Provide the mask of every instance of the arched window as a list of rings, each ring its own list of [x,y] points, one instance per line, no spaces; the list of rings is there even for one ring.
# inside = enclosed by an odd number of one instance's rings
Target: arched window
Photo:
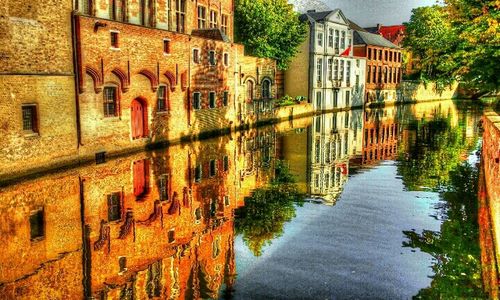
[[[160,112],[168,111],[169,109],[169,90],[167,86],[168,85],[161,84],[163,85],[158,86],[157,95],[157,111]]]
[[[119,112],[118,103],[118,87],[115,85],[109,85],[104,87],[103,92],[103,106],[104,116],[107,117],[111,117],[118,116],[118,110]]]
[[[254,84],[252,80],[247,80],[246,85],[247,100],[248,100],[252,101],[254,98]]]
[[[271,81],[268,79],[264,79],[262,82],[262,98],[265,99],[270,99],[271,97]]]

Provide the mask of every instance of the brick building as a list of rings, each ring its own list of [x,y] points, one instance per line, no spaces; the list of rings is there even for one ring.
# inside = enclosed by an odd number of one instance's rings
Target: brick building
[[[1,161],[0,166],[0,181],[33,172],[93,159],[102,152],[109,156],[144,148],[151,144],[177,141],[206,133],[223,131],[265,118],[272,107],[272,99],[277,96],[276,65],[274,60],[244,56],[244,46],[233,43],[233,2],[228,0],[216,1],[199,1],[113,0],[107,1],[79,0],[75,2],[68,0],[47,1],[43,0],[28,6],[10,0],[5,9],[0,10],[0,25],[8,30],[0,34],[0,102],[2,121],[0,132],[5,137],[0,144]]]
[[[379,34],[374,34],[367,31],[351,21],[350,26],[354,31],[354,56],[363,57],[367,58],[366,77],[366,96],[365,103],[369,104],[379,102],[393,102],[397,100],[397,95],[396,90],[398,85],[402,79],[402,55],[401,48],[392,43]]]
[[[0,10],[0,137],[0,178],[6,174],[13,174],[65,164],[75,159],[77,154],[75,91],[72,44],[71,19],[72,3],[68,0],[57,0],[52,2],[44,1],[31,1],[30,5],[17,1],[3,1]]]

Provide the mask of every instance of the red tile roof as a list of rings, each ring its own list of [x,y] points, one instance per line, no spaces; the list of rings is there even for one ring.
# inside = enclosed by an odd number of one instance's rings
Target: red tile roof
[[[402,41],[403,40],[406,28],[404,25],[396,25],[392,26],[380,26],[380,28],[378,31],[380,34],[393,43],[397,45],[399,45]]]

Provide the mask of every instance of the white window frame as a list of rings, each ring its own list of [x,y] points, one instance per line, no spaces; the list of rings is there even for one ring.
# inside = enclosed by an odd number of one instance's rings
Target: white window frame
[[[201,49],[199,48],[193,48],[192,51],[192,55],[193,63],[198,64],[200,64],[202,60]],[[198,52],[197,58],[198,62],[195,61],[195,57],[194,53],[195,51],[199,51]]]

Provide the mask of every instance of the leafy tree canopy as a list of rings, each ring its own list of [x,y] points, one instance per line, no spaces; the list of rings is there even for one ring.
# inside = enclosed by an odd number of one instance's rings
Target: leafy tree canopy
[[[243,43],[250,54],[260,57],[267,57],[277,59],[279,69],[286,69],[290,61],[297,52],[297,48],[305,39],[307,31],[307,25],[299,20],[298,15],[287,2],[286,0],[237,0],[235,11],[235,31],[236,41]]]
[[[421,79],[436,80],[439,84],[445,84],[455,80],[465,83],[468,87],[483,91],[498,91],[500,87],[500,66],[498,62],[500,58],[500,2],[495,0],[444,0],[444,6],[423,7],[414,9],[410,22],[406,23],[407,29],[407,35],[404,41],[404,46],[411,50],[420,59]]]

